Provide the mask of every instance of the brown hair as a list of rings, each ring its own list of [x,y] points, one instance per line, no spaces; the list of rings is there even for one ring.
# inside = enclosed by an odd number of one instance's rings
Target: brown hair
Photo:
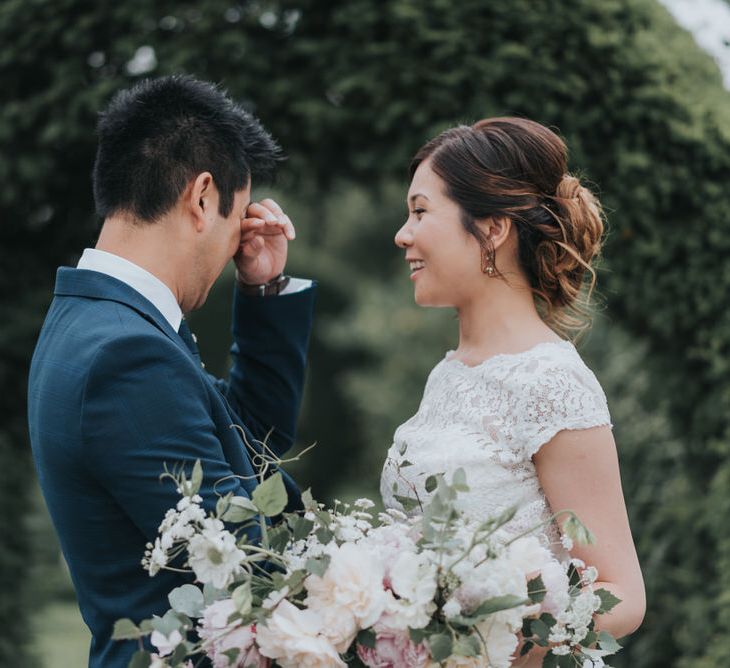
[[[448,196],[461,207],[463,227],[478,240],[484,252],[489,250],[489,244],[477,220],[503,216],[509,217],[517,229],[519,261],[529,280],[540,314],[548,325],[562,334],[577,334],[590,324],[590,298],[596,279],[591,262],[600,252],[603,229],[603,213],[597,198],[574,176],[567,173],[567,147],[559,136],[542,124],[523,118],[504,117],[481,120],[472,126],[460,126],[447,130],[423,146],[414,157],[410,166],[411,177],[422,162],[428,159],[432,170],[445,182]]]

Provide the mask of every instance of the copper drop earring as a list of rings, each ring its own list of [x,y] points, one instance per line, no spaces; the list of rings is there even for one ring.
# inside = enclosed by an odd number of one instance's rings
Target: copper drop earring
[[[493,277],[496,272],[495,259],[495,250],[490,241],[481,246],[481,271],[491,277]]]

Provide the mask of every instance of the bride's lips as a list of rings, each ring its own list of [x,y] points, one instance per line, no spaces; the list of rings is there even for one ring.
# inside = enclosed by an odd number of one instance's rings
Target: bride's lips
[[[406,258],[406,260],[409,264],[410,270],[410,278],[413,280],[417,273],[423,270],[425,263],[421,260],[417,258]]]

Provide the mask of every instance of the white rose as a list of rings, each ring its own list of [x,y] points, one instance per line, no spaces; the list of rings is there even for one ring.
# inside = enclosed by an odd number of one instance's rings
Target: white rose
[[[384,571],[383,564],[368,550],[356,544],[346,543],[330,550],[330,562],[323,576],[311,575],[304,582],[308,593],[306,604],[313,609],[336,608],[348,610],[361,628],[367,628],[375,623],[387,605],[388,597],[383,585]]]
[[[300,610],[287,600],[282,600],[265,623],[257,625],[257,642],[262,655],[275,660],[283,668],[345,668],[346,664],[340,658],[332,644],[321,633],[321,621],[316,614],[309,610]]]
[[[507,549],[507,557],[514,566],[526,574],[531,574],[539,570],[554,558],[549,550],[542,545],[537,537],[533,536],[528,536],[519,539],[510,544]]]
[[[430,553],[424,552],[417,554],[402,552],[390,568],[390,577],[392,589],[399,597],[404,598],[411,602],[424,604],[433,600],[437,587],[437,568]]]

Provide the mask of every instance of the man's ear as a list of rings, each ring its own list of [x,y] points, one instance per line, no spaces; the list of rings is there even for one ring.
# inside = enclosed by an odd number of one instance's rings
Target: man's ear
[[[186,202],[186,207],[190,212],[197,232],[202,231],[214,218],[217,211],[218,203],[218,194],[212,176],[209,172],[202,172],[191,182],[184,195]]]
[[[512,227],[512,219],[506,216],[500,216],[498,217],[493,217],[481,220],[477,223],[485,234],[486,238],[491,242],[494,249],[496,250],[508,240]]]

